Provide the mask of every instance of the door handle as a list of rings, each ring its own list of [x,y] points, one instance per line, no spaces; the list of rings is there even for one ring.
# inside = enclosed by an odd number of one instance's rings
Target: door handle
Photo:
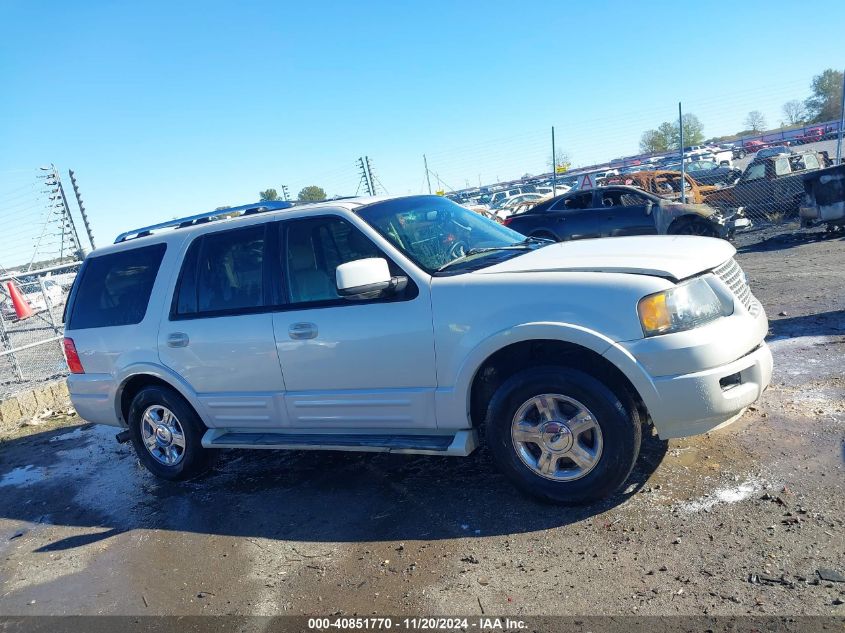
[[[317,326],[313,323],[301,322],[290,325],[289,330],[289,338],[296,340],[301,340],[312,339],[316,337],[318,333]]]
[[[167,338],[167,346],[175,348],[186,347],[189,342],[189,338],[187,334],[182,332],[177,332],[173,333],[170,333]]]

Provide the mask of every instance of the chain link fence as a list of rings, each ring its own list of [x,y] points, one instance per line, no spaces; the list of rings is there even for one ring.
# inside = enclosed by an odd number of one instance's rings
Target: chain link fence
[[[0,281],[0,398],[35,386],[41,382],[62,376],[67,373],[62,344],[63,332],[62,312],[71,286],[80,267],[79,261],[38,272],[14,275],[5,275]],[[12,293],[23,303],[23,314],[20,302],[16,308]]]

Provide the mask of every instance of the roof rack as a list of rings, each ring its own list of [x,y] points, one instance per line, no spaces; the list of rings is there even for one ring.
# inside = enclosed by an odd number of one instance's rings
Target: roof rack
[[[149,236],[153,231],[168,228],[183,228],[221,219],[232,217],[236,214],[242,216],[263,212],[286,209],[295,206],[291,201],[262,201],[261,202],[215,210],[210,212],[185,217],[127,231],[117,236],[115,244],[132,239]]]

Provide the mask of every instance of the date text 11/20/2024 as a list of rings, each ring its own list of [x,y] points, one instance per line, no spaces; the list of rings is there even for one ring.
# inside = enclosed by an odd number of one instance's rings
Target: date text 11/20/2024
[[[488,631],[517,631],[527,628],[527,622],[517,619],[481,616],[472,618],[462,617],[407,617],[394,619],[389,617],[356,617],[308,618],[308,629],[320,631],[337,630],[386,630],[407,631],[424,630],[437,631],[474,630],[483,632]]]

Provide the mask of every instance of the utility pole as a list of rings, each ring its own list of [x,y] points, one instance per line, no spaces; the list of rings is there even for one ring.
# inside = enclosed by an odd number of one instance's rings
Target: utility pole
[[[57,206],[61,220],[61,235],[60,258],[64,257],[66,233],[68,241],[71,245],[74,255],[77,259],[82,260],[84,255],[76,228],[70,210],[60,177],[55,165],[51,164],[49,168],[43,167],[41,169],[48,172],[44,177],[46,178],[45,184],[48,186],[57,187],[51,192],[59,194],[60,201]]]
[[[374,195],[364,157],[359,157],[358,162],[358,166],[361,172],[361,179],[359,183],[359,189],[361,183],[363,183],[367,194],[370,196]]]
[[[376,195],[377,192],[374,178],[373,178],[371,162],[368,156],[365,156],[366,171],[368,179],[370,186],[371,195]]]
[[[430,194],[432,193],[430,179],[429,170],[428,168],[426,155],[424,154],[423,156],[426,176],[428,188],[428,193]]]
[[[845,72],[843,74],[842,97],[840,115],[838,134],[837,138],[836,165],[840,165],[842,162],[842,154],[843,128],[845,128]]]
[[[684,138],[683,129],[682,106],[680,101],[678,105],[679,119],[679,134],[681,165],[681,181],[680,185],[681,195],[681,201],[684,205],[686,202],[686,185],[685,174],[684,151]]]
[[[284,201],[289,201],[289,194],[288,187],[285,185],[281,185],[281,189]]]
[[[556,196],[556,172],[557,168],[556,161],[555,136],[555,130],[553,125],[551,131],[552,153],[552,197]]]
[[[64,241],[65,223],[70,232],[70,241],[75,248],[74,256],[81,261],[84,257],[77,231],[75,226],[61,181],[57,171],[54,168],[54,172],[61,196],[65,214],[63,221],[62,252],[64,248]],[[63,252],[60,254],[63,256]]]
[[[92,249],[96,248],[94,241],[93,235],[83,202],[73,170],[67,170],[72,184],[79,209]]]

